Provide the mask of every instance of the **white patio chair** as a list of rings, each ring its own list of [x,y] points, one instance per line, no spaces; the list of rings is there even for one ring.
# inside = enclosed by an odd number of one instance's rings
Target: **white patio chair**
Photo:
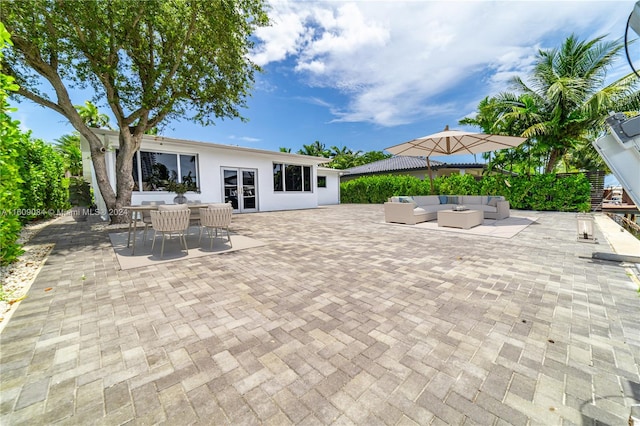
[[[199,209],[197,208],[192,208],[191,211],[190,221],[190,225],[194,225],[199,226],[200,224],[200,216]],[[201,200],[195,199],[197,200],[190,200],[186,203],[189,204],[202,204]]]
[[[151,225],[151,219],[150,210],[146,211],[142,210],[141,213],[141,219],[144,225],[143,240],[143,245],[147,244],[146,243],[147,230]],[[152,206],[158,205],[165,204],[165,201],[142,201],[140,205],[154,205]]]
[[[222,229],[226,230],[228,242],[232,248],[232,243],[230,237],[229,227],[232,219],[233,208],[231,204],[225,203],[227,204],[213,205],[209,205],[208,208],[201,208],[200,211],[200,226],[201,224],[199,241],[200,243],[204,229],[206,229],[210,239],[210,249],[213,249],[213,242],[217,235],[218,229]],[[212,232],[216,232],[212,238]]]
[[[160,258],[163,258],[165,239],[166,235],[169,235],[169,239],[174,233],[178,235],[182,247],[183,244],[186,252],[188,255],[188,249],[185,234],[189,226],[190,211],[186,206],[182,209],[167,209],[155,211],[151,211],[151,219],[154,232],[153,244],[151,250],[153,251],[155,244],[157,232],[161,232],[162,236],[162,244]],[[170,207],[168,206],[158,206],[161,207]]]

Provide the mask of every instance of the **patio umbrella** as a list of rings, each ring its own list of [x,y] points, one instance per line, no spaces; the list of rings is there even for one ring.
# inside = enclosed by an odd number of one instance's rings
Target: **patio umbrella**
[[[452,155],[473,154],[515,147],[524,142],[527,138],[490,134],[477,133],[454,130],[450,130],[446,125],[444,131],[411,140],[385,149],[387,151],[395,155],[416,156],[426,156],[429,177],[431,182],[431,188],[433,192],[433,181],[429,158],[431,156],[445,156]]]

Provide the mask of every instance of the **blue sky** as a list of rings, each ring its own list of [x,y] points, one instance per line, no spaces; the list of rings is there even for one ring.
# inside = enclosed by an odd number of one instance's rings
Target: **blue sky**
[[[271,26],[256,33],[258,44],[251,58],[265,70],[258,77],[247,107],[241,114],[250,121],[223,120],[211,128],[184,121],[167,123],[160,133],[164,136],[271,150],[287,147],[295,151],[318,140],[328,146],[346,146],[355,151],[379,150],[418,137],[440,131],[447,125],[459,129],[458,120],[472,114],[480,99],[509,89],[508,81],[513,75],[526,76],[538,49],[555,48],[573,32],[583,40],[608,34],[608,39],[623,38],[626,21],[634,6],[634,1],[498,1],[287,1],[271,1]],[[35,137],[50,141],[74,130],[62,116],[24,100],[15,116]],[[608,76],[614,79],[632,71],[622,56]],[[73,103],[83,104],[93,93],[73,92]],[[474,161],[472,156],[433,158],[445,161]],[[98,104],[102,112],[109,113],[105,104]]]

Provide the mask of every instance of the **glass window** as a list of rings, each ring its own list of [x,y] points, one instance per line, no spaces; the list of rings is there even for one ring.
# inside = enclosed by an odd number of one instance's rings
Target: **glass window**
[[[274,191],[284,191],[284,184],[283,173],[282,169],[283,165],[282,164],[274,163],[273,167],[274,183]]]
[[[197,180],[197,170],[196,165],[197,157],[194,155],[186,155],[180,154],[179,157],[180,168],[181,182],[193,185],[195,187],[199,187],[199,184]]]
[[[318,176],[317,179],[317,184],[318,188],[326,188],[327,186],[326,180],[326,176]]]
[[[293,165],[287,164],[274,163],[273,171],[274,175],[274,191],[297,192],[312,192],[312,181],[311,172],[312,168],[308,166]]]
[[[199,187],[198,176],[197,155],[140,151],[134,155],[133,162],[133,168],[134,190],[137,191],[142,187],[142,191],[165,191],[167,184],[171,181],[188,183],[192,185],[195,190]]]
[[[304,191],[309,192],[312,190],[311,185],[311,167],[307,166],[306,166],[302,168],[303,170],[303,175]]]
[[[286,165],[285,172],[285,189],[287,192],[292,191],[302,191],[302,167],[294,165]]]

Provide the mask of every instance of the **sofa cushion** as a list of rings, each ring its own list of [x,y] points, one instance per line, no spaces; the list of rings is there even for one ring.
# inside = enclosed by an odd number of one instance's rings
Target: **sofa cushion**
[[[460,197],[461,199],[461,204],[468,205],[479,205],[486,204],[483,199],[485,197],[481,196],[477,196],[465,195]]]
[[[417,205],[411,196],[399,196],[395,197],[392,197],[392,202],[395,202],[403,204],[411,204],[414,208],[418,206]]]
[[[435,205],[439,205],[440,203],[438,196],[433,195],[430,195],[426,196],[414,196],[413,198],[417,205],[420,206]]]

